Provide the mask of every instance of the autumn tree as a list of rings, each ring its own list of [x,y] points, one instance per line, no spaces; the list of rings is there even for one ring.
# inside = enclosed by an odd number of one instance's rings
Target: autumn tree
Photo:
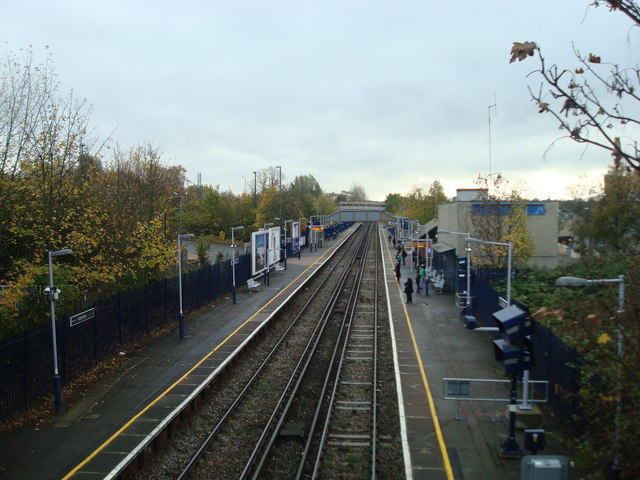
[[[277,187],[275,185],[263,190],[259,203],[254,226],[256,228],[262,228],[265,224],[278,222],[274,219],[279,216],[279,192]]]
[[[420,185],[416,185],[412,187],[408,194],[404,195],[396,194],[388,194],[385,200],[385,208],[387,212],[412,219],[416,219],[424,224],[437,217],[437,206],[448,201],[442,185],[438,180],[434,180],[431,184]]]
[[[605,177],[604,189],[602,194],[592,201],[589,218],[576,225],[582,237],[592,240],[588,245],[583,245],[582,252],[593,251],[600,255],[622,255],[637,256],[640,252],[640,176],[629,172],[623,167],[612,167]]]
[[[401,208],[402,200],[402,195],[397,193],[388,193],[385,199],[385,211],[394,214],[399,214]]]
[[[539,112],[553,116],[566,137],[578,142],[604,149],[612,155],[616,167],[622,165],[640,174],[640,151],[637,138],[640,119],[634,116],[639,106],[640,69],[639,65],[624,66],[606,58],[602,58],[596,53],[584,54],[574,46],[574,53],[578,64],[578,68],[563,68],[554,64],[548,65],[540,47],[534,41],[514,42],[511,52],[511,62],[521,61],[535,55],[540,66],[534,71],[542,81],[539,88],[528,87],[532,98],[536,102]],[[593,7],[604,6],[627,17],[635,27],[640,27],[640,7],[635,0],[595,0],[589,4]]]
[[[316,198],[323,195],[322,189],[315,177],[311,174],[296,176],[292,183],[285,189],[284,198],[284,214],[285,218],[297,221],[300,218],[304,217],[308,218],[314,213],[314,202]]]
[[[512,262],[525,263],[533,254],[533,243],[528,228],[525,202],[517,190],[511,189],[510,184],[499,174],[488,177],[478,177],[476,182],[480,189],[486,192],[481,202],[473,205],[470,214],[475,236],[488,242],[507,243],[512,242]],[[478,244],[474,249],[474,259],[476,263],[486,263],[496,266],[506,265],[508,252],[506,248],[502,248],[488,244]]]
[[[36,64],[32,50],[27,50],[21,58],[9,53],[0,66],[0,195],[2,199],[0,206],[0,277],[6,275],[16,261],[38,251],[57,246],[67,227],[63,219],[83,203],[84,183],[70,177],[78,163],[80,149],[86,144],[93,146],[96,140],[90,135],[88,126],[91,110],[86,101],[76,99],[72,93],[60,95],[50,55],[42,64]]]
[[[348,201],[353,202],[362,202],[367,201],[367,196],[365,188],[361,185],[354,181],[353,181],[351,186],[348,192]]]
[[[41,308],[39,286],[47,283],[46,251],[69,247],[75,253],[55,262],[56,278],[64,290],[66,303],[85,296],[89,298],[143,284],[165,272],[174,260],[173,247],[164,237],[165,224],[158,213],[171,209],[172,192],[183,187],[183,169],[162,164],[159,152],[152,146],[134,148],[127,153],[114,148],[113,161],[103,161],[100,141],[90,133],[90,107],[85,100],[77,100],[72,93],[61,96],[50,57],[42,64],[36,65],[30,50],[21,59],[11,55],[0,66],[0,192],[3,200],[0,205],[0,278],[7,287],[0,299],[0,325],[12,332],[45,320],[47,309]]]
[[[324,194],[320,196],[315,198],[313,204],[312,215],[329,215],[333,213],[337,210],[337,205],[333,197],[327,194]]]

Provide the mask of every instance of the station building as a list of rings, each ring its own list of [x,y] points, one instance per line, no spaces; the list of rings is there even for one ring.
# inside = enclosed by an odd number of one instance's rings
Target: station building
[[[519,204],[524,206],[527,217],[527,224],[534,248],[534,254],[529,261],[529,265],[545,268],[554,268],[558,266],[559,202],[555,201],[526,201]],[[473,238],[479,238],[475,233],[471,215],[483,214],[486,205],[485,201],[487,193],[486,189],[458,189],[457,194],[451,203],[438,205],[438,231],[461,232],[468,232]],[[449,250],[454,251],[456,256],[462,256],[466,254],[465,235],[439,233],[437,243],[433,246],[437,251],[444,252]],[[515,203],[501,202],[498,208],[506,213]]]

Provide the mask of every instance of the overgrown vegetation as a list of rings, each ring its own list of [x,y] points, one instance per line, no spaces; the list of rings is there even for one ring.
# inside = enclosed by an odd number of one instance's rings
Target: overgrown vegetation
[[[577,396],[581,417],[566,425],[580,425],[583,429],[579,431],[569,431],[567,441],[574,447],[580,468],[593,473],[588,478],[603,478],[610,469],[617,443],[619,447],[624,474],[622,478],[639,478],[640,464],[636,454],[640,446],[637,432],[640,427],[640,417],[634,413],[640,401],[640,373],[637,367],[640,361],[640,323],[640,288],[640,270],[635,255],[584,256],[573,265],[554,270],[529,270],[520,273],[513,283],[513,295],[528,305],[538,321],[549,328],[569,346],[575,349],[586,362],[581,372],[581,386]],[[562,275],[590,279],[616,279],[620,274],[625,274],[625,291],[624,312],[618,312],[618,284],[594,284],[584,287],[568,288],[556,287],[555,282]],[[618,418],[620,422],[619,442],[615,443],[616,404],[619,394],[622,399],[622,411]],[[618,355],[618,335],[622,333],[623,356]]]
[[[109,139],[100,139],[91,132],[91,108],[85,100],[79,101],[71,94],[61,96],[51,56],[38,65],[30,49],[18,55],[9,53],[0,66],[0,253],[0,341],[27,329],[47,323],[48,314],[47,299],[42,292],[48,281],[47,251],[71,249],[73,254],[56,258],[53,266],[55,282],[62,291],[61,313],[77,300],[90,301],[124,290],[140,286],[174,272],[177,264],[176,237],[178,233],[193,233],[201,240],[196,252],[200,266],[220,258],[210,258],[207,247],[214,242],[230,242],[230,227],[242,225],[245,229],[236,233],[237,241],[247,240],[252,230],[273,222],[285,226],[284,220],[334,213],[337,200],[365,199],[365,189],[354,182],[348,192],[325,193],[312,175],[297,176],[288,186],[275,166],[255,172],[255,185],[239,195],[215,185],[186,185],[185,168],[166,163],[158,148],[151,144],[142,144],[124,150]]]

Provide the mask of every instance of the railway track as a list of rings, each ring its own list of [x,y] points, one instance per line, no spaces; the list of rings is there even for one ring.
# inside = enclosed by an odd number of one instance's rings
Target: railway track
[[[201,404],[189,422],[191,427],[174,433],[171,441],[150,467],[138,473],[136,478],[376,478],[378,449],[382,447],[390,469],[382,478],[396,478],[403,471],[395,467],[402,463],[400,447],[392,441],[399,431],[392,372],[387,373],[383,388],[378,377],[379,363],[379,330],[386,328],[379,318],[380,304],[385,299],[378,295],[377,286],[380,281],[379,263],[379,239],[375,227],[362,227],[332,263],[285,308],[287,314],[274,319],[262,337],[211,389],[206,404]],[[385,424],[381,434],[378,427],[379,392],[385,391]],[[385,371],[392,370],[390,360],[385,360]]]
[[[348,382],[352,387],[357,384],[369,393],[364,398],[353,390],[338,399],[336,386],[341,384],[343,376],[348,367],[350,355],[354,355],[354,349],[362,348],[362,328],[368,328],[367,337],[371,336],[371,326],[355,325],[357,307],[363,300],[362,286],[366,263],[364,259],[372,237],[368,231],[352,261],[351,270],[331,314],[330,321],[340,328],[323,340],[324,344],[315,358],[311,359],[295,388],[282,407],[274,410],[274,415],[278,420],[276,427],[262,443],[258,445],[240,478],[317,478],[322,465],[323,451],[336,445],[331,443],[318,443],[318,438],[327,438],[328,425],[340,425],[343,421],[339,419],[334,423],[330,422],[327,413],[347,407],[350,415],[359,410],[367,413],[369,420],[364,422],[369,429],[367,445],[375,444],[375,437],[371,428],[371,393],[374,389],[371,376],[367,374],[364,382]],[[367,465],[366,471],[371,471],[371,456],[364,462],[359,454],[359,462],[355,462],[354,452],[349,453],[349,463],[341,468],[335,456],[335,448],[331,448],[334,454],[330,458],[332,467],[323,471],[331,478],[337,478],[333,469],[355,471],[357,463]],[[371,350],[369,345],[369,354],[360,350],[359,356],[363,354],[371,360]],[[354,436],[347,433],[333,433],[344,438]],[[357,435],[362,437],[363,431],[360,427]],[[362,470],[357,477],[362,478]],[[340,426],[340,432],[346,431]]]
[[[333,388],[326,407],[321,410],[326,413],[319,439],[315,442],[317,445],[311,478],[337,478],[346,474],[352,474],[358,478],[376,478],[377,422],[378,401],[377,374],[379,352],[378,347],[378,294],[380,259],[379,248],[368,248],[362,265],[357,294],[349,315],[346,335],[347,339],[341,351],[338,366],[331,381]],[[373,245],[380,247],[374,240]]]

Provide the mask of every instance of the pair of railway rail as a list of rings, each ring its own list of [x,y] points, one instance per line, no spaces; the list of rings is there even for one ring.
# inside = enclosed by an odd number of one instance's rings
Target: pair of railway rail
[[[322,273],[322,278],[294,312],[271,321],[286,322],[286,328],[274,335],[278,338],[244,386],[177,477],[181,479],[207,477],[251,479],[264,478],[335,478],[346,473],[362,478],[376,478],[377,420],[378,401],[377,374],[378,357],[377,344],[378,321],[379,245],[375,228],[365,227]],[[228,452],[229,446],[236,454]]]

